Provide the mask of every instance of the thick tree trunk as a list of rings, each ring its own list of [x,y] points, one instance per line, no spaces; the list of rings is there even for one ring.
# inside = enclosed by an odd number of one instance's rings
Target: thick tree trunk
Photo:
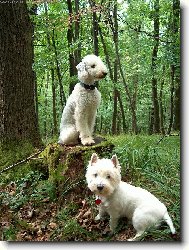
[[[27,11],[26,1],[23,1],[14,3],[6,1],[8,2],[0,4],[0,82],[0,142],[4,143],[23,140],[29,140],[35,145],[41,142],[38,129],[34,95],[35,91],[34,87],[35,83],[35,76],[32,67],[34,57],[32,40],[33,32],[33,27]]]

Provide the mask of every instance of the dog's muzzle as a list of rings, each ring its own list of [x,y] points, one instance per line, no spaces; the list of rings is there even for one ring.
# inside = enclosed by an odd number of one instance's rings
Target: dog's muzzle
[[[98,186],[97,184],[97,189],[100,191],[102,191],[104,187],[104,185],[103,184],[99,184]]]

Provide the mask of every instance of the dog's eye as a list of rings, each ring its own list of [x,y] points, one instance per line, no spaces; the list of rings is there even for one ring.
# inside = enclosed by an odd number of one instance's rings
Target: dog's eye
[[[91,64],[91,68],[95,68],[96,65],[94,63],[92,66]]]
[[[107,179],[110,179],[112,177],[109,175],[107,175]]]
[[[94,175],[94,177],[97,177],[98,176],[96,172]]]

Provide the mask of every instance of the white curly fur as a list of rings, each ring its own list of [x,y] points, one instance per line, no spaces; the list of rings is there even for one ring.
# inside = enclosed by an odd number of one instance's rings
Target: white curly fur
[[[86,89],[83,84],[92,86],[97,81],[104,78],[107,74],[107,69],[106,67],[100,58],[94,55],[86,55],[82,60],[76,67],[78,71],[78,79],[81,81],[75,85],[74,89],[68,99],[62,115],[60,126],[60,130],[59,143],[63,144],[70,145],[78,144],[78,139],[80,138],[82,145],[90,145],[95,143],[92,135],[94,128],[97,109],[100,103],[101,95],[97,88],[91,89]]]
[[[151,226],[158,226],[163,220],[167,223],[173,235],[175,233],[175,229],[173,225],[172,221],[168,213],[165,205],[161,202],[152,194],[146,190],[139,187],[136,187],[125,182],[121,181],[120,166],[116,155],[113,156],[111,160],[109,159],[99,159],[97,155],[93,153],[91,159],[87,168],[86,177],[87,183],[90,190],[95,194],[96,194],[101,203],[99,206],[99,213],[95,219],[97,220],[102,219],[106,213],[110,215],[110,228],[113,233],[118,223],[118,219],[122,217],[126,217],[131,220],[134,227],[136,231],[136,236],[131,239],[127,239],[130,241],[139,239],[142,234]]]

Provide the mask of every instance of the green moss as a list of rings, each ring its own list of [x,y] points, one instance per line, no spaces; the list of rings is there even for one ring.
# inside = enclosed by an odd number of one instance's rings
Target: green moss
[[[45,149],[39,156],[42,161],[44,166],[48,166],[49,180],[54,182],[58,182],[64,181],[68,177],[76,179],[84,175],[85,166],[87,165],[91,157],[92,153],[97,152],[102,158],[106,153],[106,155],[111,152],[114,146],[113,144],[107,141],[102,141],[102,142],[93,146],[84,146],[80,145],[72,147],[63,146],[56,143],[48,145]]]

